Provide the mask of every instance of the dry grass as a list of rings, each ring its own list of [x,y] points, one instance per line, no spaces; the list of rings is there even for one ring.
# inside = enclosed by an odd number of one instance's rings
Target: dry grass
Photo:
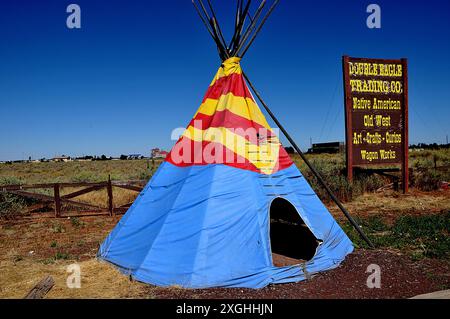
[[[109,174],[112,180],[137,180],[148,179],[151,175],[151,163],[146,160],[125,160],[111,161],[106,161],[65,162],[57,163],[52,162],[42,163],[24,163],[0,164],[0,184],[2,179],[13,180],[24,184],[43,183],[68,182],[94,182],[107,181]],[[155,165],[159,165],[159,160]]]
[[[76,201],[83,202],[88,204],[97,205],[104,207],[108,207],[108,198],[107,191],[105,188],[100,190],[92,192],[76,197]],[[113,193],[114,205],[117,207],[134,201],[138,194],[137,192],[129,190],[113,187]],[[62,188],[61,195],[68,194],[82,189],[84,188]]]
[[[74,262],[72,261],[59,261],[49,265],[45,265],[41,263],[37,263],[31,259],[25,259],[17,262],[9,261],[2,261],[0,264],[0,270],[2,274],[0,278],[0,298],[23,298],[30,289],[44,277],[48,275],[52,276],[55,281],[55,285],[45,298],[127,298],[146,297],[146,285],[136,282],[132,282],[113,267],[93,259],[87,261],[77,262],[81,270],[81,288],[68,288],[66,282],[68,274],[66,267]]]
[[[147,298],[148,294],[145,285],[135,282],[131,282],[111,265],[97,261],[95,257],[99,245],[111,230],[118,219],[107,217],[87,217],[78,219],[62,219],[56,220],[50,219],[24,220],[0,222],[0,298],[21,298],[38,282],[47,275],[51,275],[55,280],[55,285],[47,297],[52,298]],[[75,262],[81,266],[81,289],[71,289],[66,286],[66,278],[70,274],[66,272],[67,266]]]
[[[364,218],[377,215],[384,215],[388,220],[392,220],[402,215],[409,214],[417,215],[420,214],[430,214],[437,213],[450,208],[450,195],[448,191],[422,192],[416,190],[412,190],[407,194],[401,194],[391,191],[386,191],[382,193],[367,193],[344,205],[350,211],[353,216]],[[339,221],[345,218],[337,206],[329,202],[327,206],[332,213]]]

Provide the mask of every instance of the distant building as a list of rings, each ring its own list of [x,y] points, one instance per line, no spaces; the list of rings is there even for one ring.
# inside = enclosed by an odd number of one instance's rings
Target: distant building
[[[325,143],[316,143],[312,144],[312,148],[308,149],[308,153],[316,154],[325,153],[342,153],[345,151],[345,147],[344,142],[329,142]]]
[[[129,160],[132,160],[139,159],[143,156],[140,154],[129,154],[128,157]]]
[[[289,146],[287,147],[285,147],[286,152],[289,154],[294,154],[296,153],[293,147]]]
[[[83,156],[81,157],[77,157],[73,160],[78,161],[91,161],[93,160],[93,156]]]
[[[61,155],[63,156],[58,156],[51,159],[52,162],[66,162],[71,161],[71,158],[69,156]]]
[[[158,148],[153,148],[151,151],[151,158],[155,159],[162,158],[166,158],[168,154],[168,152]]]

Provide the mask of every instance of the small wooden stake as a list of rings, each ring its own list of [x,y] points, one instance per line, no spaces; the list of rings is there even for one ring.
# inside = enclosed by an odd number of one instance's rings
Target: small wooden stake
[[[47,293],[51,290],[55,283],[53,278],[50,276],[48,276],[43,279],[31,289],[29,293],[23,298],[26,299],[40,299],[44,298]]]

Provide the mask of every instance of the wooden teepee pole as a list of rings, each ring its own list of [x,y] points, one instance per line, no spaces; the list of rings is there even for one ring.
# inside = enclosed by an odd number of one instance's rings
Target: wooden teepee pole
[[[261,13],[265,5],[266,1],[267,0],[263,0],[255,13],[254,17],[252,20],[250,25],[245,32],[243,37],[238,46],[235,50],[234,54],[238,54],[238,53],[242,47],[245,43],[247,39],[253,31],[255,27]]]
[[[270,15],[277,5],[279,1],[280,0],[275,0],[274,2],[267,13],[266,14],[257,28],[254,34],[247,44],[245,48],[243,50],[242,54],[239,54],[239,52],[237,52],[238,56],[243,57],[253,42],[265,23]]]

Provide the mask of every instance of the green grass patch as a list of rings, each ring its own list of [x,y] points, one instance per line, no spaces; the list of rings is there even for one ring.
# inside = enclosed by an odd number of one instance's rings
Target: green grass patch
[[[71,223],[73,227],[77,228],[85,226],[85,223],[78,218],[77,217],[73,217],[69,220],[71,220]]]
[[[67,260],[71,258],[70,254],[63,252],[57,252],[54,257],[55,260]]]
[[[439,214],[415,216],[412,215],[402,216],[397,219],[393,225],[386,224],[381,215],[362,220],[357,220],[359,224],[377,248],[393,248],[401,250],[410,254],[413,259],[420,259],[426,257],[433,258],[446,259],[450,259],[450,210]],[[349,223],[344,223],[343,228],[355,245],[357,247],[361,247],[368,248],[368,246],[360,237],[356,231]]]

